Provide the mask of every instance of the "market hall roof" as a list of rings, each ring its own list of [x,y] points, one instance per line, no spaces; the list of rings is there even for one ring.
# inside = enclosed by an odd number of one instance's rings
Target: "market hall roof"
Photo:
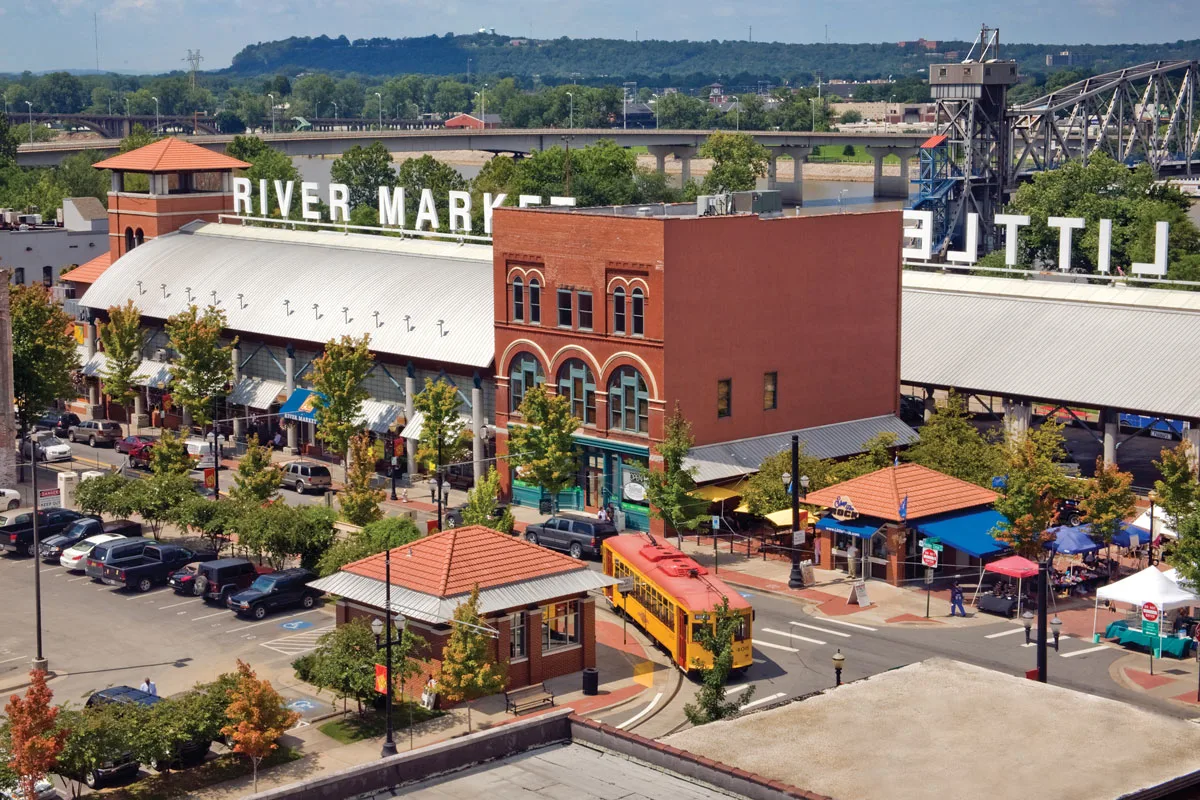
[[[841,483],[808,493],[804,502],[815,505],[833,507],[838,497],[848,497],[859,515],[900,522],[899,507],[907,497],[906,517],[909,521],[968,508],[989,505],[999,497],[995,492],[920,465],[908,463],[884,468]]]
[[[1181,356],[1180,345],[1200,341],[1200,293],[1129,286],[1103,286],[1047,280],[1021,280],[905,271],[903,275],[901,381],[909,385],[957,388],[961,390],[1052,401],[1088,408],[1106,407],[1174,418],[1200,418],[1200,360]]]
[[[213,292],[231,331],[319,344],[343,335],[369,334],[371,350],[395,356],[486,369],[493,363],[492,247],[358,234],[293,231],[194,221],[177,232],[150,239],[113,263],[92,285],[80,303],[96,310],[133,301],[145,317],[165,319],[186,309],[191,302],[202,307],[213,302]]]
[[[93,165],[97,169],[147,173],[205,172],[250,168],[250,164],[177,138],[168,137],[137,149],[108,158]]]

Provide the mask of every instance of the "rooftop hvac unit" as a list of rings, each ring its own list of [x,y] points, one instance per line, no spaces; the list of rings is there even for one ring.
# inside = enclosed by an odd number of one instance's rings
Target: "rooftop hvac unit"
[[[731,195],[725,194],[718,195],[701,195],[697,197],[697,215],[702,216],[712,216],[725,215],[731,213],[732,209]]]
[[[782,213],[781,193],[777,190],[737,192],[733,194],[733,210],[737,213],[772,214],[778,214]]]

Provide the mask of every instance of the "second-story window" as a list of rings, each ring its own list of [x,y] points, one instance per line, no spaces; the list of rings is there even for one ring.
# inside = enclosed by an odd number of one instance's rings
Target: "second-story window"
[[[632,317],[631,333],[635,336],[640,336],[644,335],[644,292],[639,288],[634,288],[631,293]]]
[[[626,334],[626,294],[624,288],[618,287],[613,290],[613,333],[618,334]]]
[[[593,328],[593,298],[591,292],[578,292],[578,329],[591,331]]]
[[[521,277],[515,277],[512,282],[512,320],[516,322],[524,322],[524,285]]]
[[[558,326],[569,328],[573,326],[573,295],[572,291],[564,289],[558,289],[557,294]]]
[[[538,280],[535,278],[529,281],[529,322],[532,324],[540,324],[540,304],[541,288]]]
[[[763,406],[764,410],[771,410],[777,408],[777,372],[764,372],[763,389]]]
[[[717,408],[717,414],[718,418],[722,418],[731,416],[731,379],[722,379],[718,381]]]

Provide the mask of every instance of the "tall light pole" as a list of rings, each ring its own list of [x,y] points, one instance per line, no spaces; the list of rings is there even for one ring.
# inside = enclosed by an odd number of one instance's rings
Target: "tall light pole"
[[[400,635],[399,641],[393,638],[391,613],[390,548],[385,551],[385,600],[384,609],[385,623],[377,618],[371,622],[371,628],[376,639],[377,649],[385,649],[385,668],[386,684],[385,701],[386,735],[381,751],[381,757],[395,756],[397,752],[394,737],[392,693],[392,644],[403,646],[402,641],[407,619],[402,614],[396,615],[395,626]],[[383,644],[378,641],[384,633],[388,637]]]
[[[569,128],[573,128],[573,93],[568,91],[566,93],[569,99]]]
[[[39,497],[37,473],[37,447],[36,442],[30,441],[30,456],[32,467],[32,485],[34,501],[33,526],[33,546],[32,553],[34,560],[34,575],[36,650],[32,666],[36,670],[48,671],[48,663],[43,652],[42,617],[40,582],[40,575],[42,558],[40,550],[40,520]],[[26,101],[31,108],[32,104]]]
[[[334,109],[334,125],[335,129],[338,119],[338,104],[334,101],[330,101]]]
[[[9,113],[9,105],[7,97],[7,94],[3,94],[4,111],[6,118]],[[111,100],[110,102],[110,116],[111,114]]]
[[[382,130],[382,110],[383,106],[381,93],[375,92],[378,102],[379,125],[379,129]]]
[[[734,100],[735,110],[735,130],[740,132],[740,97],[735,96]]]
[[[155,129],[157,133],[160,125],[160,115],[159,111],[160,107],[159,100],[156,96],[151,98],[155,103],[155,112],[156,122]]]
[[[481,110],[482,122],[485,130],[487,126],[486,117],[486,89],[488,88],[488,84],[484,83],[481,92]]]
[[[33,105],[31,101],[26,100],[25,102],[28,108],[29,118],[29,137],[31,146],[34,142],[33,130],[32,111],[32,105]]]
[[[650,95],[654,100],[654,106],[655,118],[656,122],[655,129],[658,130],[659,128],[659,109],[658,107],[659,95],[655,94]]]
[[[275,101],[273,93],[267,93],[270,100],[270,115],[271,119],[272,133],[276,132],[275,131]]]
[[[806,496],[809,479],[807,475],[799,476],[799,438],[797,434],[793,434],[791,438],[791,472],[785,472],[782,478],[790,490],[792,513],[792,539],[790,543],[791,555],[791,569],[788,582],[790,588],[803,588],[804,584],[803,574],[800,567],[799,550],[800,538],[799,511],[800,491],[802,487]]]

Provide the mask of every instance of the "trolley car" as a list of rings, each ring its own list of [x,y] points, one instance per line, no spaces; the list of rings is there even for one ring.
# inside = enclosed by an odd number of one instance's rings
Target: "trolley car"
[[[624,534],[605,539],[602,546],[604,573],[619,580],[625,579],[626,592],[621,591],[622,586],[609,586],[604,591],[612,606],[622,611],[665,649],[677,666],[686,672],[698,667],[711,668],[713,656],[695,640],[695,628],[714,624],[712,614],[727,598],[731,611],[741,616],[741,624],[735,633],[733,649],[733,669],[748,668],[753,662],[751,637],[753,609],[740,594],[679,550],[645,534]]]

